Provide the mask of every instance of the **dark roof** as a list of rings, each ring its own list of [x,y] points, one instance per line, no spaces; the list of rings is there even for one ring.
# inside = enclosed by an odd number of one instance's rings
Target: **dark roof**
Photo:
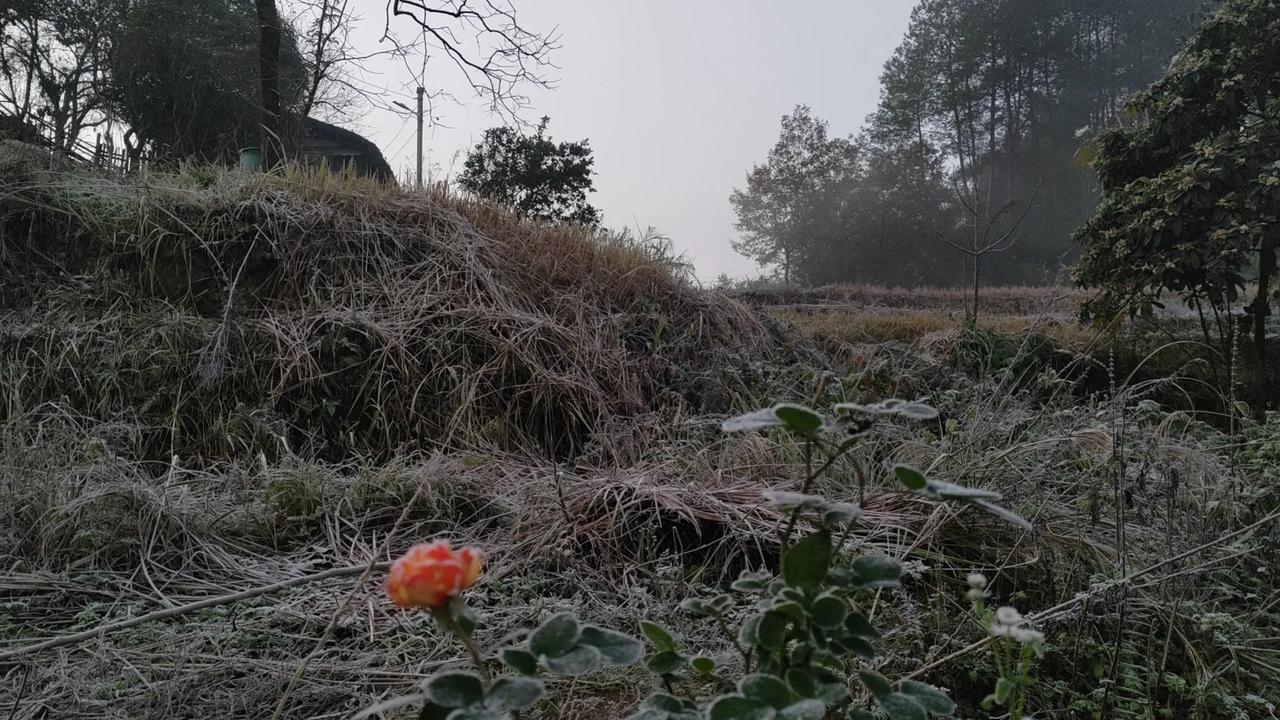
[[[377,146],[373,142],[350,130],[312,118],[306,118],[305,131],[305,145],[309,146],[313,143],[332,143],[353,150],[361,156],[368,169],[368,174],[380,180],[394,181],[394,173]]]

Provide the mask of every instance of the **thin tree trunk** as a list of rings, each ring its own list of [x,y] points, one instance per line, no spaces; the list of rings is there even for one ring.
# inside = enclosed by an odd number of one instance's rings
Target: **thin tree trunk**
[[[973,283],[973,305],[971,319],[972,324],[976,327],[978,318],[979,302],[980,280],[981,254],[974,254]]]
[[[1270,314],[1270,294],[1271,280],[1275,272],[1277,260],[1274,236],[1268,235],[1262,242],[1259,255],[1258,294],[1254,304],[1254,344],[1258,357],[1258,363],[1255,380],[1255,394],[1259,412],[1263,412],[1269,404],[1269,390],[1266,335],[1267,331],[1267,320]]]
[[[283,136],[279,89],[279,61],[281,34],[279,14],[274,0],[255,0],[260,33],[259,54],[262,110],[261,131],[261,149],[264,171],[274,167],[282,153]]]

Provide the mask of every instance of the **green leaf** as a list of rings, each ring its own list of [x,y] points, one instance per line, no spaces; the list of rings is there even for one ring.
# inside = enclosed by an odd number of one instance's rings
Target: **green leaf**
[[[903,465],[894,466],[894,472],[901,484],[911,490],[916,491],[924,490],[928,486],[928,481],[922,472],[912,467]]]
[[[455,709],[444,707],[427,700],[423,705],[418,715],[417,720],[447,720],[449,716]]]
[[[930,713],[940,715],[949,715],[955,710],[955,704],[946,694],[939,689],[930,685],[912,680],[904,680],[901,684],[901,692],[910,697],[923,707]]]
[[[746,646],[751,647],[759,644],[759,627],[763,618],[763,614],[756,614],[748,617],[741,626],[738,634],[739,642]]]
[[[516,671],[522,674],[532,676],[537,674],[537,657],[522,648],[507,648],[502,651],[501,658],[504,664]]]
[[[819,689],[817,680],[810,672],[801,669],[793,668],[786,673],[786,681],[788,685],[795,694],[801,697],[810,698],[816,697]]]
[[[842,679],[838,679],[820,683],[815,697],[830,706],[837,706],[845,701],[849,695],[849,691],[846,682]]]
[[[639,707],[637,711],[625,717],[624,720],[674,720],[679,717],[683,720],[683,716],[679,715],[674,715],[665,711],[653,708]],[[688,719],[691,720],[699,720],[696,715]]]
[[[878,629],[863,615],[859,613],[851,613],[845,620],[845,628],[853,635],[858,637],[873,640],[878,639],[883,636]]]
[[[824,498],[820,496],[799,493],[788,491],[766,491],[762,494],[766,501],[777,509],[786,512],[823,512],[829,507],[829,502]]]
[[[773,720],[776,715],[775,709],[759,701],[738,695],[727,695],[719,698],[710,707],[707,716],[708,720]]]
[[[738,690],[743,696],[757,700],[774,708],[780,709],[793,703],[794,697],[788,685],[781,679],[772,675],[756,673],[745,676],[738,682]]]
[[[769,608],[771,611],[783,614],[795,622],[800,623],[805,621],[807,614],[803,606],[798,601],[792,600],[775,601]]]
[[[831,628],[840,627],[848,614],[848,607],[844,600],[831,594],[823,594],[814,600],[811,610],[814,623],[825,628]]]
[[[423,685],[424,694],[434,703],[445,707],[458,708],[480,704],[484,698],[484,687],[480,678],[474,674],[466,672],[444,672],[428,678]]]
[[[678,698],[669,694],[663,693],[653,693],[641,703],[640,707],[646,709],[651,709],[660,710],[669,713],[678,713],[686,710],[684,703]]]
[[[531,634],[528,644],[530,652],[536,655],[549,657],[555,657],[563,655],[575,649],[581,632],[580,624],[575,616],[570,613],[560,613],[549,619]]]
[[[824,419],[820,414],[806,407],[792,404],[778,404],[773,408],[773,412],[788,430],[799,434],[808,435],[815,433],[823,427]]]
[[[721,427],[724,432],[739,432],[752,431],[775,427],[783,427],[789,431],[802,436],[811,437],[826,424],[821,415],[810,409],[799,405],[783,403],[768,409],[756,411],[726,420]]]
[[[733,596],[726,594],[720,594],[710,599],[707,603],[708,608],[714,612],[722,614],[732,608],[735,603]]]
[[[761,617],[756,631],[758,639],[758,644],[762,647],[775,650],[781,648],[785,640],[788,622],[787,616],[776,612],[768,612]]]
[[[852,564],[851,568],[857,576],[864,587],[877,588],[896,586],[901,575],[901,566],[897,561],[885,556],[859,556]]]
[[[582,628],[578,644],[595,647],[601,654],[606,662],[613,665],[629,665],[639,660],[644,655],[644,646],[640,641],[627,635],[593,625],[587,625]]]
[[[505,720],[507,715],[498,711],[483,707],[456,708],[449,714],[447,720]]]
[[[969,501],[977,499],[982,500],[999,500],[1003,497],[999,492],[967,487],[939,480],[927,480],[926,492],[937,499]]]
[[[860,506],[847,503],[831,503],[826,511],[823,515],[823,522],[828,525],[841,525],[851,523],[857,520],[862,516],[863,512]]]
[[[662,627],[653,623],[647,622],[641,622],[641,628],[644,635],[655,649],[659,651],[676,651],[676,643],[670,634]]]
[[[714,673],[716,669],[716,663],[714,659],[706,656],[696,656],[690,660],[689,664],[693,670],[701,674],[708,675]]]
[[[685,657],[674,651],[667,650],[659,652],[649,656],[646,660],[646,667],[652,672],[659,675],[675,674],[684,668],[686,664]]]
[[[890,720],[928,720],[928,715],[925,709],[910,697],[900,693],[893,693],[884,697],[877,697],[877,702]]]
[[[873,645],[864,638],[855,636],[846,636],[838,640],[838,644],[846,650],[855,654],[864,659],[870,660],[875,658],[876,653]]]
[[[639,712],[628,717],[627,720],[702,720],[702,716],[693,705],[666,693],[654,693],[644,700],[639,707]]]
[[[714,609],[705,601],[699,598],[687,598],[680,603],[679,608],[696,616],[703,617],[710,617],[715,615]]]
[[[604,662],[604,658],[600,650],[590,645],[579,645],[567,653],[554,657],[544,657],[543,663],[547,670],[558,675],[573,676],[584,674],[600,667]]]
[[[469,637],[473,634],[478,622],[478,618],[473,610],[465,604],[465,601],[461,595],[456,595],[449,600],[449,610],[457,625],[462,631],[465,636]]]
[[[994,694],[996,702],[1002,705],[1007,704],[1012,696],[1016,685],[1010,680],[1005,678],[998,679]]]
[[[744,570],[740,574],[737,580],[732,583],[731,588],[737,591],[744,592],[760,592],[765,590],[773,576],[768,570],[762,570],[756,571]]]
[[[876,672],[867,670],[858,671],[859,678],[876,699],[889,696],[893,691],[890,683],[884,676]]]
[[[452,711],[448,716],[448,720],[503,720],[505,714],[500,711],[480,706],[461,708]]]
[[[981,508],[993,515],[1017,527],[1027,530],[1031,530],[1032,526],[1030,522],[1013,512],[1007,509],[985,500],[977,499],[970,501],[971,504]]]
[[[782,709],[778,714],[779,720],[822,720],[826,712],[826,705],[819,699],[806,699]]]
[[[746,432],[781,426],[783,422],[774,412],[773,408],[755,411],[726,420],[722,423],[721,428],[723,432]]]
[[[909,402],[894,398],[867,405],[844,403],[835,406],[836,414],[843,415],[857,414],[873,416],[882,416],[897,415],[916,420],[930,420],[938,417],[938,411],[924,402]]]
[[[788,550],[782,561],[782,574],[787,584],[797,588],[816,587],[824,580],[830,567],[833,549],[830,532],[823,529],[801,540]]]
[[[907,402],[900,406],[898,410],[898,414],[909,419],[920,421],[924,421],[936,419],[939,415],[938,411],[934,408],[924,403],[918,402]]]
[[[485,699],[486,706],[501,712],[524,710],[533,706],[546,693],[542,682],[531,678],[523,677],[500,677],[489,690]]]

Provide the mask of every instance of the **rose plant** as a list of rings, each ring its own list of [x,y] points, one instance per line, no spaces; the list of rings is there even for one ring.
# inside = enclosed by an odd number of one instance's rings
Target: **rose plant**
[[[400,607],[429,609],[442,630],[458,639],[468,651],[475,671],[445,671],[425,679],[419,693],[366,710],[363,716],[421,702],[420,720],[498,720],[531,708],[545,693],[542,674],[578,676],[609,665],[624,666],[643,660],[662,685],[630,714],[627,720],[869,720],[879,714],[893,720],[923,720],[952,713],[955,705],[941,689],[911,679],[893,681],[875,670],[876,642],[883,634],[871,612],[879,591],[896,586],[903,571],[896,560],[881,555],[853,553],[849,547],[851,531],[863,512],[857,504],[832,502],[811,492],[815,482],[865,438],[875,424],[893,418],[919,422],[937,419],[937,411],[923,402],[889,400],[870,405],[837,405],[831,418],[799,405],[782,404],[728,420],[722,426],[728,433],[780,429],[803,441],[806,472],[798,491],[766,493],[766,499],[783,512],[778,534],[782,571],[746,570],[731,585],[732,592],[685,600],[682,609],[709,620],[736,651],[737,661],[723,664],[708,656],[686,654],[667,630],[653,622],[640,624],[652,652],[645,656],[643,643],[630,635],[583,622],[570,613],[556,614],[530,633],[522,643],[501,649],[491,660],[471,640],[477,620],[461,596],[480,576],[483,554],[476,548],[453,549],[442,541],[415,547],[393,565],[387,583],[388,596]],[[899,465],[891,470],[902,490],[969,504],[1023,527],[1026,521],[997,504],[999,494],[930,479],[917,469]],[[1009,673],[1025,686],[1028,664],[1016,663]],[[490,666],[502,667],[505,673],[495,678]],[[808,533],[793,543],[793,536],[803,527]],[[859,478],[859,498],[866,491]]]

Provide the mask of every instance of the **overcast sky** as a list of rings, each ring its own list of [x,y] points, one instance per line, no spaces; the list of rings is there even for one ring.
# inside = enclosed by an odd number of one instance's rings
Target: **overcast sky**
[[[781,116],[798,104],[809,104],[837,135],[856,133],[878,100],[880,70],[904,33],[913,0],[514,0],[523,26],[560,33],[562,47],[554,54],[556,89],[532,92],[527,121],[550,115],[549,135],[558,140],[589,138],[596,161],[594,204],[602,210],[607,226],[656,227],[695,265],[698,278],[711,281],[721,273],[740,278],[760,272],[753,262],[735,253],[729,243],[736,237],[728,195],[776,141]],[[436,109],[440,125],[427,128],[426,153],[436,178],[458,172],[466,149],[477,141],[485,128],[502,122],[486,112],[483,103],[465,95],[456,69],[439,58],[428,61],[428,89],[451,87],[468,105],[440,104]],[[414,165],[413,125],[401,116],[375,111],[346,123],[376,141],[397,173]],[[355,40],[365,46],[376,43],[384,23],[381,3],[371,3]],[[390,67],[370,81],[411,94],[414,85],[409,71]],[[399,19],[408,32],[412,21]]]

